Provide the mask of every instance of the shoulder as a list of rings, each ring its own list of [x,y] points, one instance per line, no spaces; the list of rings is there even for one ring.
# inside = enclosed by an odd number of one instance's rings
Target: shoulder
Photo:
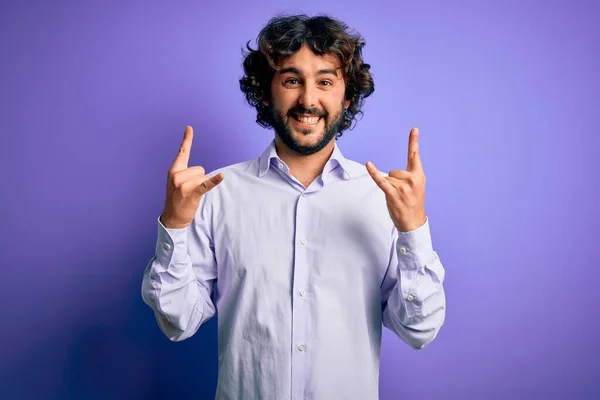
[[[356,179],[365,180],[369,183],[371,183],[376,186],[375,182],[373,180],[367,170],[366,165],[350,159],[346,159],[346,166],[352,178],[352,179]],[[388,172],[380,171],[383,176],[388,176]]]
[[[215,206],[215,203],[221,203],[233,195],[238,191],[232,189],[236,188],[243,191],[252,181],[256,180],[258,173],[258,159],[252,159],[228,165],[206,172],[206,175],[212,177],[220,173],[223,174],[223,181],[218,185],[203,196],[202,201],[208,205]]]
[[[252,159],[224,166],[206,173],[208,175],[212,177],[220,173],[224,175],[225,179],[243,179],[245,176],[252,175],[256,176],[258,169],[258,159]]]

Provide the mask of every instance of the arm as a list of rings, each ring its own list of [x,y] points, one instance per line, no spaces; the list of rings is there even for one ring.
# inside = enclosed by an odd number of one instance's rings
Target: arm
[[[177,229],[167,229],[158,218],[158,236],[154,256],[147,265],[144,272],[141,290],[143,300],[154,312],[158,324],[163,333],[172,341],[180,341],[191,337],[203,323],[214,316],[216,310],[211,298],[212,289],[217,277],[217,266],[213,251],[214,247],[204,221],[196,218],[188,227]]]
[[[394,228],[394,237],[388,273],[382,285],[383,325],[392,331],[406,343],[415,349],[421,349],[431,342],[437,335],[445,319],[446,300],[443,285],[445,271],[437,254],[432,247],[428,218],[422,226],[409,232],[401,232]]]

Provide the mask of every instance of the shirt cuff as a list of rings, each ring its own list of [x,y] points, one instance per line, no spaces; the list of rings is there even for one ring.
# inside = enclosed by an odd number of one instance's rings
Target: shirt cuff
[[[396,245],[399,263],[401,268],[410,269],[416,269],[430,260],[433,255],[433,249],[428,218],[427,217],[425,223],[420,227],[408,232],[403,232],[398,230],[398,239]]]
[[[158,261],[166,268],[171,264],[176,264],[181,262],[185,262],[185,258],[187,255],[187,227],[178,229],[166,228],[162,223],[159,216],[157,220],[158,224],[157,240],[155,250]]]

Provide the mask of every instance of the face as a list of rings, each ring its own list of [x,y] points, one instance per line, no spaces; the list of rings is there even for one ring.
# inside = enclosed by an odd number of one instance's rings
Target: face
[[[307,155],[315,153],[327,146],[336,135],[342,120],[344,109],[349,106],[349,101],[345,101],[345,85],[336,56],[320,56],[315,54],[304,44],[300,50],[285,60],[273,77],[271,88],[272,97],[270,102],[264,102],[269,105],[273,116],[275,132],[286,146],[298,154]]]

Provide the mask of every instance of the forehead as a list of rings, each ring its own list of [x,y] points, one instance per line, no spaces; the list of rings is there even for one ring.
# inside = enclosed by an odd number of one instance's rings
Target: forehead
[[[322,55],[317,55],[304,43],[301,48],[294,54],[286,58],[280,63],[279,67],[283,69],[284,68],[295,67],[303,73],[306,74],[312,74],[324,69],[339,70],[340,64],[338,57],[334,53],[329,53]]]

